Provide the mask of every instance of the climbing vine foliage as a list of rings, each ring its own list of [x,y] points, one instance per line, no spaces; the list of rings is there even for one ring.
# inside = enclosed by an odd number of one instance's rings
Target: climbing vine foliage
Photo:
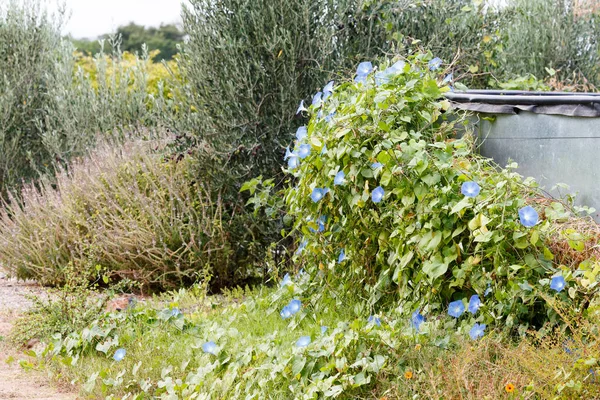
[[[370,62],[360,64],[353,82],[330,83],[314,97],[311,106],[300,105],[298,112],[309,119],[306,125],[299,128],[286,156],[289,174],[293,175],[293,183],[285,192],[285,203],[299,237],[296,259],[314,279],[317,287],[336,293],[350,293],[366,296],[374,313],[385,307],[402,307],[408,312],[446,312],[451,301],[466,301],[474,295],[481,303],[475,321],[490,323],[501,320],[504,325],[525,327],[546,321],[552,313],[540,298],[544,296],[568,296],[562,289],[573,279],[571,271],[554,264],[552,254],[544,243],[552,224],[539,216],[540,206],[532,200],[537,196],[536,183],[514,172],[514,165],[501,170],[489,160],[476,154],[466,115],[454,112],[443,94],[452,89],[452,76],[445,71],[442,61],[426,53],[418,52],[405,58],[392,60],[374,69]],[[550,286],[553,278],[565,283],[559,290]]]

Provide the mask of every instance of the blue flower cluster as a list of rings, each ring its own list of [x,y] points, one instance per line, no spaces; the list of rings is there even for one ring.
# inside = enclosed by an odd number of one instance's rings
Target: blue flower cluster
[[[316,230],[311,227],[309,229],[310,232],[314,233],[319,232],[319,233],[324,231],[325,229],[325,225],[327,222],[327,216],[320,216],[317,220],[318,229]],[[309,221],[313,220],[312,219],[310,216],[306,219]]]
[[[207,342],[202,345],[202,350],[206,353],[208,353],[217,356],[218,354],[218,347],[215,342],[211,341]]]
[[[289,145],[286,149],[286,152],[284,157],[284,161],[287,161],[288,169],[293,170],[299,167],[301,161],[310,155],[312,147],[310,144],[302,142],[307,138],[308,132],[307,126],[300,126],[296,132],[296,145],[294,151],[290,150]],[[331,81],[324,87],[322,92],[318,92],[314,95],[311,103],[314,108],[320,108],[324,102],[334,91],[334,81]],[[304,100],[301,100],[296,112],[297,115],[309,110],[305,106]],[[334,112],[324,117],[327,122],[331,121],[336,112]],[[324,146],[320,154],[325,154],[327,151]],[[319,115],[322,113],[319,110]]]
[[[550,288],[558,292],[562,291],[566,286],[566,282],[563,276],[556,276],[551,279],[551,281]]]
[[[336,186],[340,186],[345,184],[345,174],[343,171],[339,171],[336,175],[334,179],[334,185]]]
[[[431,71],[433,71],[437,70],[441,66],[443,62],[439,57],[436,57],[429,61],[428,66]]]
[[[301,300],[293,299],[281,310],[280,314],[283,319],[285,319],[289,318],[297,313],[301,310],[302,306]]]
[[[282,287],[288,286],[293,284],[293,283],[289,274],[290,273],[286,273],[283,279],[280,284],[281,288]]]
[[[457,319],[461,317],[466,310],[470,313],[474,315],[478,312],[482,305],[482,304],[478,295],[472,295],[469,301],[467,309],[465,306],[463,300],[457,300],[450,303],[448,307],[448,314],[453,317]],[[471,339],[475,340],[483,336],[486,326],[487,325],[483,324],[475,323],[471,329],[469,333]]]
[[[302,336],[297,340],[296,345],[298,347],[304,347],[308,346],[311,342],[311,337],[309,336]]]
[[[420,331],[420,327],[423,322],[425,322],[425,317],[419,313],[418,309],[417,311],[413,312],[412,316],[411,317],[411,326],[418,332]]]
[[[518,210],[519,220],[522,225],[528,228],[534,227],[539,222],[539,216],[536,210],[530,206],[525,206]],[[461,192],[464,196],[474,198],[480,194],[481,188],[476,182],[470,181],[462,183]],[[550,288],[558,292],[562,291],[566,286],[566,282],[563,276],[556,276],[552,278]],[[486,297],[491,291],[491,287],[488,287],[485,293]]]
[[[329,193],[329,189],[327,188],[314,188],[311,194],[311,198],[313,202],[317,203],[318,202],[328,193]]]

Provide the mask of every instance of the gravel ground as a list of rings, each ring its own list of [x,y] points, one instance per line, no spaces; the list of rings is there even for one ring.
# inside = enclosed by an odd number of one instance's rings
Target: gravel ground
[[[10,279],[4,274],[0,272],[0,313],[3,311],[7,311],[20,313],[31,307],[31,301],[26,297],[29,295],[45,296],[45,289],[33,281],[18,281],[14,279]]]
[[[46,292],[43,288],[34,282],[29,281],[25,282],[9,279],[4,273],[0,272],[0,399],[6,399],[17,400],[22,399],[53,400],[72,400],[78,397],[73,394],[75,389],[68,387],[56,387],[47,377],[36,371],[26,372],[20,367],[18,360],[26,358],[20,349],[16,349],[6,341],[6,337],[9,333],[15,319],[31,306],[31,301],[27,299],[27,295],[32,295],[44,296]],[[11,358],[17,361],[10,363],[5,362]]]

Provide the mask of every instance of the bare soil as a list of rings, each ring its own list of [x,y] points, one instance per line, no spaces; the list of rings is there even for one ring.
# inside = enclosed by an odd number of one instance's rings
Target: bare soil
[[[20,366],[19,361],[28,357],[23,353],[25,349],[19,349],[7,341],[7,337],[16,318],[31,306],[31,302],[25,297],[29,294],[45,295],[44,289],[34,282],[20,282],[9,278],[0,271],[0,399],[8,399],[15,400],[26,399],[49,400],[73,400],[78,398],[76,394],[78,388],[68,385],[60,386],[52,382],[49,377],[38,371],[26,371]],[[6,362],[12,359],[12,362]]]

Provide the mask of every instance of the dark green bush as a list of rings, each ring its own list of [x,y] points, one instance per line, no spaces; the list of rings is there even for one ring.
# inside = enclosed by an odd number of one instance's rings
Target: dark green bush
[[[376,0],[368,2],[364,12],[369,13],[375,27],[373,31],[376,43],[383,43],[386,37],[395,37],[404,41],[420,40],[425,48],[429,49],[448,64],[453,63],[454,75],[470,87],[483,88],[496,85],[500,82],[532,74],[539,79],[548,77],[547,67],[559,71],[557,88],[575,84],[589,90],[600,83],[598,31],[600,27],[599,11],[583,11],[580,2],[569,0],[509,0],[501,3],[476,0],[439,0],[401,1]]]
[[[183,14],[185,30],[189,37],[180,60],[182,86],[175,92],[173,101],[178,111],[171,125],[178,135],[188,134],[189,141],[196,143],[200,179],[210,181],[214,197],[223,199],[226,230],[238,244],[230,272],[262,264],[266,256],[266,244],[280,240],[281,220],[273,224],[244,210],[245,198],[239,195],[241,184],[248,179],[260,175],[272,178],[280,175],[284,145],[300,123],[293,117],[298,102],[315,90],[319,82],[370,52],[368,35],[363,35],[360,24],[351,21],[360,10],[359,1],[307,0],[292,1],[278,0],[231,0],[217,1],[193,0]],[[281,248],[274,254],[281,254]]]

